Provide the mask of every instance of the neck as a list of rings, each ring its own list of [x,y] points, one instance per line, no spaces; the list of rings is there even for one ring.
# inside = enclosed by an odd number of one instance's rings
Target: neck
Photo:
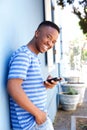
[[[27,45],[28,47],[33,53],[38,54],[39,53],[36,48],[34,39],[32,39]]]

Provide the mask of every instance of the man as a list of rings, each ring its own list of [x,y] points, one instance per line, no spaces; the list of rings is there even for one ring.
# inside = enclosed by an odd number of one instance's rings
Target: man
[[[49,21],[45,21],[40,24],[35,32],[34,36],[30,42],[28,44],[21,47],[16,51],[13,54],[10,61],[9,66],[9,70],[7,88],[8,92],[10,96],[10,107],[11,119],[12,129],[15,130],[53,130],[53,127],[51,122],[47,114],[46,103],[47,94],[46,93],[46,88],[53,88],[57,83],[57,82],[52,80],[52,82],[50,83],[46,81],[44,82],[42,78],[40,68],[40,64],[38,59],[38,55],[39,53],[43,53],[45,52],[54,46],[56,42],[60,31],[59,32],[59,27],[55,24]],[[50,79],[51,77],[52,76],[48,76],[47,79]]]

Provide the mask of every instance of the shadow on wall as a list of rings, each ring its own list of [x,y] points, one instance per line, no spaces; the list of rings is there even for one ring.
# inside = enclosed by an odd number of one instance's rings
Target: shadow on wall
[[[6,104],[6,111],[8,111],[8,115],[7,115],[9,120],[9,124],[10,130],[12,128],[11,125],[10,120],[10,116],[9,103],[9,96],[7,90],[7,85],[8,75],[9,67],[9,63],[12,52],[12,50],[7,56],[6,54],[6,58],[4,62],[4,68],[3,81],[4,90],[6,102],[7,106]]]
[[[10,52],[7,56],[6,54],[6,58],[4,64],[4,70],[3,83],[4,86],[7,87],[7,83],[8,75],[9,67],[9,63],[11,56],[13,52],[14,51],[10,51]]]

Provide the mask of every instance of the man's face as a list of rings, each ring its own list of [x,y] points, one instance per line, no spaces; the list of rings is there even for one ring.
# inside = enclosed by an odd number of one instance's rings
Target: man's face
[[[39,53],[43,53],[52,48],[55,44],[57,40],[58,36],[58,31],[55,29],[49,26],[44,26],[46,27],[42,27],[35,32],[35,39],[36,37],[35,44],[36,48],[38,52]]]

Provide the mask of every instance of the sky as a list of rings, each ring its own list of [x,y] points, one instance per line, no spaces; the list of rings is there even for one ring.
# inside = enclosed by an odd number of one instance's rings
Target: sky
[[[83,37],[82,29],[81,31],[78,21],[79,23],[79,21],[78,17],[74,14],[72,13],[72,9],[70,5],[69,5],[62,10],[59,9],[58,18],[59,25],[62,27],[62,44],[63,50],[62,48],[63,52],[64,56],[63,54],[63,60],[61,60],[63,66],[61,67],[63,71],[62,70],[63,74],[67,75],[68,74],[69,76],[69,73],[66,72],[69,72],[69,66],[67,66],[69,61],[68,57],[66,57],[65,53],[69,54],[67,53],[69,53],[69,48],[68,48],[70,41],[74,41],[72,40],[76,41],[74,40],[79,39],[82,37]],[[70,72],[71,75],[74,75],[73,71],[72,73]],[[76,76],[76,73],[75,74]],[[78,76],[78,73],[77,74]]]
[[[82,34],[82,33],[80,29],[79,24],[78,25],[79,19],[78,20],[77,16],[74,16],[76,15],[71,12],[71,7],[70,6],[66,6],[68,7],[64,9],[61,13],[61,20],[62,28],[63,32],[62,30],[63,40],[65,41],[69,41],[76,38],[76,37],[80,37],[78,36]]]
[[[59,22],[59,23],[62,28],[62,41],[63,47],[64,49],[62,50],[67,51],[68,49],[68,47],[69,43],[68,45],[69,42],[74,40],[77,39],[78,39],[83,36],[82,31],[80,28],[79,23],[78,24],[79,20],[78,17],[74,14],[72,13],[72,9],[70,5],[68,5],[68,6],[63,9],[64,10],[59,10],[59,15],[58,13],[59,17],[59,20],[58,18]]]

